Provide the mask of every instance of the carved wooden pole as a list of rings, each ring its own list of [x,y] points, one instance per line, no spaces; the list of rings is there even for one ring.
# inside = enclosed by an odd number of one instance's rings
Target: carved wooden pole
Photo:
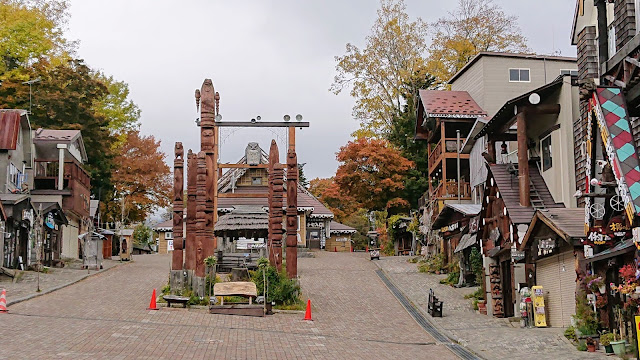
[[[205,253],[205,245],[208,239],[207,240],[206,217],[206,179],[207,175],[206,162],[206,156],[204,152],[200,152],[197,156],[197,170],[196,193],[196,260],[195,277],[205,278],[205,267],[204,263]]]
[[[202,249],[202,262],[206,257],[214,255],[217,246],[213,231],[214,224],[217,220],[217,185],[218,171],[217,167],[218,159],[217,145],[218,130],[215,124],[216,108],[218,95],[215,92],[211,79],[205,79],[200,91],[201,99],[201,114],[200,118],[201,134],[201,152],[204,153],[206,170],[205,181],[205,200],[204,205],[205,221],[205,229],[208,235],[207,239],[203,240]],[[199,259],[196,267],[200,266]]]
[[[186,238],[186,245],[184,250],[185,254],[185,269],[193,271],[196,267],[196,192],[197,170],[197,156],[189,149],[187,157],[187,195]]]
[[[174,248],[172,256],[172,270],[183,270],[183,211],[184,210],[183,195],[184,177],[183,179],[184,157],[184,150],[181,142],[175,142],[174,172],[173,215],[173,222]]]
[[[279,162],[279,154],[276,142],[272,139],[269,155],[269,222],[268,235],[269,257],[270,263],[279,271],[281,270],[282,260],[282,242],[283,232],[282,228],[283,190],[283,170],[282,166]]]
[[[286,242],[286,264],[287,274],[289,278],[295,278],[297,275],[297,232],[298,228],[297,205],[297,193],[298,175],[297,156],[295,150],[290,148],[287,154],[287,209],[286,213],[287,225],[286,229],[287,233]]]

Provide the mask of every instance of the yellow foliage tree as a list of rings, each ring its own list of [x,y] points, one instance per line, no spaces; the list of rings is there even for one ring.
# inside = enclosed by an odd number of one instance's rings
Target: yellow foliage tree
[[[431,75],[435,76],[440,84],[444,84],[479,52],[488,51],[524,53],[530,52],[525,38],[521,33],[517,23],[517,17],[505,14],[503,10],[491,0],[459,0],[457,9],[432,24],[434,34],[429,50],[429,58],[427,64],[427,69]]]
[[[349,87],[350,93],[356,100],[352,115],[360,122],[360,129],[353,134],[356,138],[382,136],[389,133],[394,119],[401,114],[404,103],[403,95],[415,92],[415,85],[422,82],[414,80],[427,77],[425,56],[427,48],[425,40],[427,35],[427,24],[420,19],[411,22],[405,10],[406,6],[402,0],[381,0],[381,7],[378,11],[378,17],[371,29],[371,34],[366,37],[366,45],[362,50],[349,42],[346,46],[346,53],[335,58],[337,62],[336,68],[337,72],[330,90],[337,94]]]

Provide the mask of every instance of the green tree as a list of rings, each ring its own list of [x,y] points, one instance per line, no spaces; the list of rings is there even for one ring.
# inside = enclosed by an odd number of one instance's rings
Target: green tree
[[[104,84],[107,89],[107,94],[101,98],[94,104],[96,113],[109,120],[108,127],[112,134],[123,135],[132,130],[138,130],[141,112],[138,106],[129,98],[130,92],[128,84],[122,81],[115,80],[113,76],[108,76],[101,72],[94,72],[94,78]],[[120,145],[125,136],[120,136]]]
[[[68,18],[68,1],[60,0],[41,1],[37,0],[0,0],[0,81],[13,78],[24,81],[29,78],[26,70],[30,64],[43,59],[52,64],[60,64],[65,62],[74,51],[76,44],[65,39],[63,34]]]
[[[458,6],[456,10],[441,18],[430,27],[435,31],[429,50],[428,72],[436,77],[441,85],[445,83],[477,54],[483,51],[512,52],[521,53],[531,52],[526,43],[526,38],[522,35],[518,26],[516,16],[505,14],[503,10],[491,0],[458,0]]]
[[[381,0],[381,7],[378,11],[378,16],[371,30],[371,34],[366,37],[366,45],[362,50],[352,44],[347,43],[345,55],[336,57],[336,75],[330,90],[337,94],[349,87],[351,96],[357,100],[353,110],[353,115],[360,123],[360,128],[353,135],[357,137],[383,136],[390,132],[393,122],[402,112],[404,102],[403,95],[416,92],[414,77],[420,79],[426,77],[426,49],[427,25],[420,19],[410,21],[403,0]]]
[[[305,163],[298,163],[298,168],[299,172],[298,177],[298,181],[300,185],[307,189],[309,188],[310,184],[308,180],[305,175],[304,170],[304,166],[307,164]]]
[[[143,246],[148,244],[153,241],[153,232],[150,227],[143,224],[139,224],[134,228],[133,237],[135,243]]]
[[[74,129],[81,130],[88,158],[86,167],[91,177],[92,194],[106,194],[112,188],[111,181],[111,174],[113,163],[112,143],[113,139],[108,129],[109,120],[95,111],[95,104],[107,94],[107,88],[99,81],[93,78],[91,71],[85,64],[83,60],[73,59],[64,64],[53,66],[45,61],[39,61],[27,69],[29,78],[34,79],[38,78],[42,80],[32,86],[32,113],[30,117],[33,128],[39,127],[51,129]],[[30,103],[29,86],[23,84],[20,80],[10,79],[4,81],[0,87],[0,108],[14,108],[29,109]]]

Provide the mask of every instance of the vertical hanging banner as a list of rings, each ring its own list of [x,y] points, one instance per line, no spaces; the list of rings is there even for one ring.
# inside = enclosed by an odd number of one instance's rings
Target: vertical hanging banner
[[[620,88],[606,87],[598,87],[593,95],[593,104],[607,157],[612,166],[617,184],[617,193],[623,199],[629,222],[632,222],[635,214],[640,214],[640,161],[637,155],[631,130],[625,100]]]

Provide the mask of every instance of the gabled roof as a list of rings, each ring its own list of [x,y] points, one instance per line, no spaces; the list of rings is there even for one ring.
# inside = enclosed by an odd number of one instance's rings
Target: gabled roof
[[[513,175],[509,170],[510,164],[490,164],[488,177],[493,176],[501,196],[504,202],[511,220],[512,224],[530,224],[531,221],[536,211],[533,207],[525,207],[520,205],[519,196],[519,181],[517,175]],[[529,174],[531,182],[533,183],[546,209],[555,208],[564,208],[564,204],[555,202],[543,178],[539,172],[536,165],[531,163],[529,167]]]
[[[163,222],[157,224],[153,229],[154,230],[158,232],[174,231],[173,230],[173,220],[170,219]]]
[[[577,45],[577,35],[585,26],[592,25],[590,24],[593,14],[596,9],[593,0],[577,0],[575,9],[574,14],[571,35],[571,45]],[[581,12],[583,13],[581,16]]]
[[[554,61],[571,62],[576,62],[577,58],[573,57],[553,56],[546,55],[526,54],[515,53],[499,52],[480,52],[475,56],[452,77],[448,82],[448,84],[452,84],[455,80],[465,72],[482,57],[495,57],[516,58],[520,58],[534,60]]]
[[[450,117],[475,118],[479,116],[485,116],[486,112],[475,102],[468,92],[464,91],[424,90],[419,90],[420,99],[424,108],[425,117]]]
[[[339,223],[335,221],[331,221],[330,226],[330,233],[337,233],[335,234],[343,233],[347,233],[351,234],[356,232],[357,230],[356,229],[343,224]]]
[[[438,229],[446,225],[448,220],[456,211],[464,216],[474,216],[480,213],[481,208],[481,204],[446,204],[444,208],[440,212],[434,222],[433,221],[432,229]]]
[[[80,130],[58,130],[38,128],[34,133],[33,140],[34,144],[43,144],[47,143],[62,144],[71,144],[77,141],[82,160],[83,161],[87,161],[87,156],[85,147]]]
[[[535,214],[520,246],[521,250],[525,249],[526,245],[530,240],[533,235],[534,229],[538,223],[542,223],[553,231],[570,244],[572,244],[572,240],[586,237],[584,220],[585,218],[585,208],[549,208],[551,209],[537,210]]]
[[[515,120],[515,110],[517,106],[529,105],[529,98],[532,93],[537,93],[541,98],[541,102],[544,101],[545,97],[551,95],[562,86],[565,76],[571,76],[569,75],[560,75],[551,82],[540,87],[508,100],[496,113],[491,119],[474,137],[475,141],[488,133],[492,133],[506,126],[512,125]]]
[[[10,109],[12,110],[0,110],[0,150],[16,150],[21,124],[21,117],[27,113],[23,110]]]
[[[259,206],[240,206],[232,211],[231,213],[225,214],[219,217],[219,218],[214,226],[214,232],[241,230],[261,230],[268,231],[269,225],[269,214]]]

